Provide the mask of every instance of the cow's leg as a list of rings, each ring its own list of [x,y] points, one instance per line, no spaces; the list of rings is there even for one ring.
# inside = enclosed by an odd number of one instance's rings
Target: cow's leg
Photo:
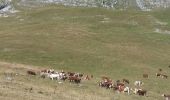
[[[130,89],[127,90],[129,96],[130,93]]]

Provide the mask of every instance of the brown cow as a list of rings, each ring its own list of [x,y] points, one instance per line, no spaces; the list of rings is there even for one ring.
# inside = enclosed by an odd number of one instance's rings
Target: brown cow
[[[48,73],[48,70],[46,69],[44,69],[39,72]]]
[[[75,73],[73,76],[82,78],[83,76],[83,74],[81,73]]]
[[[143,74],[143,78],[149,78],[149,75],[147,74]]]
[[[113,88],[113,83],[111,82],[106,82],[102,81],[100,82],[99,83],[100,88],[101,87],[106,87],[104,88],[109,89]]]
[[[27,74],[32,75],[36,75],[36,72],[32,70],[28,70],[27,73]]]
[[[125,86],[119,85],[118,87],[118,91],[121,92],[124,90]]]
[[[68,79],[71,83],[72,82],[78,77],[70,76],[69,76]]]
[[[77,78],[73,81],[77,84],[79,84],[81,82],[81,78]]]
[[[162,72],[162,69],[160,68],[157,70],[160,72]]]
[[[71,76],[67,79],[71,82],[75,82],[77,84],[81,82],[81,78],[75,77],[76,76]]]
[[[113,86],[113,89],[119,92],[119,93],[122,92],[127,92],[129,96],[130,92],[130,88],[126,86],[118,85],[120,86]]]
[[[67,72],[68,76],[74,76],[76,74],[73,72]]]
[[[156,73],[156,77],[160,77],[162,74],[160,73]]]
[[[112,80],[107,77],[103,76],[102,79],[102,81],[107,82],[113,83],[112,82]]]
[[[134,89],[130,89],[134,92],[133,93],[137,94],[141,96],[146,96],[147,91],[142,89],[138,89],[136,88],[133,90]]]
[[[145,90],[141,90],[140,88],[137,92],[138,95],[142,96],[146,96],[147,91]]]

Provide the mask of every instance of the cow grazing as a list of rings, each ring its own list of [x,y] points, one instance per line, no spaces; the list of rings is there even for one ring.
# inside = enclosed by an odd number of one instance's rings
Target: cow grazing
[[[136,86],[140,86],[144,84],[142,81],[135,81],[134,84]]]
[[[81,82],[81,78],[77,78],[73,81],[77,84],[79,84]]]
[[[100,82],[99,83],[100,88],[101,87],[106,87],[104,88],[109,89],[113,88],[113,83],[111,82],[106,82],[102,81]]]
[[[142,96],[146,96],[147,91],[145,90],[139,89],[137,92],[138,95]]]
[[[36,72],[32,70],[28,70],[27,73],[29,75],[37,75]]]
[[[82,78],[83,76],[83,74],[81,73],[75,73],[74,75],[75,77],[79,77]]]
[[[134,94],[137,94],[138,89],[136,88],[135,87],[134,91],[132,87],[131,90]]]
[[[119,85],[118,87],[118,91],[121,92],[124,90],[125,86]]]
[[[113,86],[113,90],[118,90],[120,88],[117,86]]]
[[[131,89],[135,95],[136,94],[137,94],[141,96],[146,96],[147,91],[142,89],[137,89],[136,87],[133,91],[133,89]]]
[[[106,89],[114,88],[113,87],[113,85],[112,80],[107,77],[102,77],[102,81],[100,83],[99,81],[99,86],[102,87],[106,87]]]
[[[126,86],[120,85],[118,86],[114,86],[113,89],[118,91],[119,93],[122,92],[124,93],[127,92],[129,96],[130,92],[130,88]]]
[[[48,70],[46,69],[44,69],[39,72],[41,73],[48,73]]]
[[[73,72],[67,72],[68,76],[74,76],[76,74]]]
[[[79,77],[83,77],[84,74],[80,73],[78,75]]]
[[[68,80],[71,82],[75,82],[77,84],[81,82],[81,78],[75,77],[76,76],[72,76],[68,77]]]
[[[74,82],[74,80],[78,77],[70,76],[68,78],[69,82]]]
[[[161,77],[167,79],[169,77],[167,75],[163,74],[162,73]]]
[[[170,100],[170,95],[162,94],[162,95],[165,99],[166,100]]]
[[[162,72],[162,69],[160,68],[157,70],[160,72]]]
[[[128,79],[122,79],[123,83],[125,83],[129,84],[130,83]]]
[[[143,78],[149,78],[149,75],[147,74],[143,74]]]
[[[48,77],[52,80],[57,79],[55,80],[60,79],[60,75],[56,73],[57,74],[48,74]]]
[[[106,81],[110,80],[108,77],[104,76],[100,77],[103,79],[101,80],[108,80]]]
[[[156,77],[160,77],[166,79],[168,78],[168,76],[164,74],[158,73],[156,73]]]
[[[92,78],[95,76],[91,75],[89,76]]]
[[[162,74],[160,73],[156,73],[156,77],[161,77]]]
[[[66,74],[67,73],[61,72],[58,74],[60,75],[60,79],[64,81],[68,78]]]
[[[102,82],[105,84],[110,83],[112,83],[112,80],[107,77],[103,76],[102,78]]]
[[[90,80],[92,78],[88,76],[90,75],[86,75],[84,78],[84,80]]]
[[[130,88],[126,86],[123,91],[123,92],[127,92],[129,96],[130,92]]]

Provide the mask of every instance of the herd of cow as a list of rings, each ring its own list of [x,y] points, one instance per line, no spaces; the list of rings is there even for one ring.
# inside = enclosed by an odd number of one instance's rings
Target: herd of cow
[[[119,92],[117,93],[125,92],[123,93],[127,92],[129,96],[131,90],[132,91],[133,91],[134,94],[137,94],[142,96],[146,96],[147,91],[142,89],[137,88],[133,89],[127,86],[126,85],[126,84],[130,84],[129,80],[126,79],[118,80],[114,82],[110,79],[107,77],[102,77],[102,81],[99,82],[99,86],[101,87],[105,87],[107,89],[114,89],[112,90]],[[141,81],[135,81],[134,84],[135,86],[139,87],[143,85],[144,83]]]
[[[68,82],[76,83],[77,84],[81,83],[81,81],[82,79],[89,80],[94,77],[92,76],[94,75],[83,75],[82,73],[68,72],[63,72],[65,71],[58,72],[52,69],[47,70],[49,69],[43,69],[45,70],[41,70],[39,73],[40,77],[43,78],[50,78],[52,80],[61,80],[65,81],[66,79],[70,81]],[[28,70],[27,73],[27,74],[32,75],[37,75],[37,72],[32,70]]]
[[[100,80],[102,81],[98,82],[99,87],[102,87],[108,89],[113,89],[113,90],[118,92],[119,93],[124,92],[122,93],[127,93],[129,96],[130,92],[134,94],[136,94],[142,96],[147,96],[147,90],[141,88],[141,86],[145,83],[143,82],[139,80],[140,81],[135,81],[134,84],[136,88],[133,89],[133,88],[128,87],[128,84],[130,84],[130,81],[127,79],[118,80],[113,82],[113,80],[108,77],[104,76],[100,78],[102,79]],[[69,82],[78,84],[82,82],[81,81],[82,79],[87,80],[89,80],[93,78],[93,75],[83,75],[82,73],[68,72],[64,72],[63,70],[59,72],[54,71],[56,70],[51,69],[47,70],[49,69],[45,69],[40,71],[39,72],[40,77],[43,78],[50,78],[52,80],[61,80],[66,81],[64,80],[69,80]],[[167,75],[163,74],[162,73],[162,69],[159,69],[159,73],[156,73],[156,77],[158,78],[159,77],[165,79],[169,78],[168,77]],[[38,74],[37,72],[32,70],[28,70],[27,73],[27,74],[32,75],[36,75]],[[166,97],[165,98],[165,100],[170,100],[170,95],[167,95],[163,94],[162,96]],[[143,74],[143,78],[149,78],[149,75],[147,74]]]

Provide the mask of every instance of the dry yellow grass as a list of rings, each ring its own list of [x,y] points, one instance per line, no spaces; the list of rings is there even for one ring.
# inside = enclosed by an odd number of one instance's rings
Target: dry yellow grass
[[[152,91],[148,90],[148,97],[142,97],[135,95],[131,93],[131,95],[123,94],[124,93],[118,94],[119,93],[112,91],[114,90],[107,90],[103,88],[99,88],[97,85],[97,81],[100,77],[101,76],[96,76],[93,80],[89,81],[85,81],[84,79],[80,85],[72,84],[67,81],[60,84],[58,82],[60,81],[53,81],[49,79],[41,79],[40,76],[30,76],[26,74],[26,70],[32,69],[37,71],[42,68],[35,66],[20,64],[15,64],[4,62],[0,62],[0,99],[3,100],[54,100],[126,100],[161,100],[162,97],[156,91]],[[148,84],[150,80],[144,80],[145,84],[144,88],[148,87],[153,86],[150,84]],[[134,87],[132,82],[130,86]],[[152,84],[156,86],[158,84]],[[168,80],[164,80],[165,82]]]
[[[68,83],[70,82],[65,82],[61,84],[58,83],[58,81],[53,81],[49,79],[41,79],[38,75],[36,76],[30,76],[26,74],[26,71],[30,69],[37,70],[38,68],[39,67],[26,65],[20,64],[13,64],[4,62],[0,62],[0,99],[5,100],[50,100],[95,100],[100,100],[105,99],[103,100],[108,100],[111,98],[106,95],[104,95],[106,91],[105,90],[97,93],[90,89],[87,89],[91,86],[86,86],[85,83],[89,84],[87,83],[89,82],[85,82],[80,85],[72,84]],[[102,94],[100,95],[98,95],[98,93]]]

